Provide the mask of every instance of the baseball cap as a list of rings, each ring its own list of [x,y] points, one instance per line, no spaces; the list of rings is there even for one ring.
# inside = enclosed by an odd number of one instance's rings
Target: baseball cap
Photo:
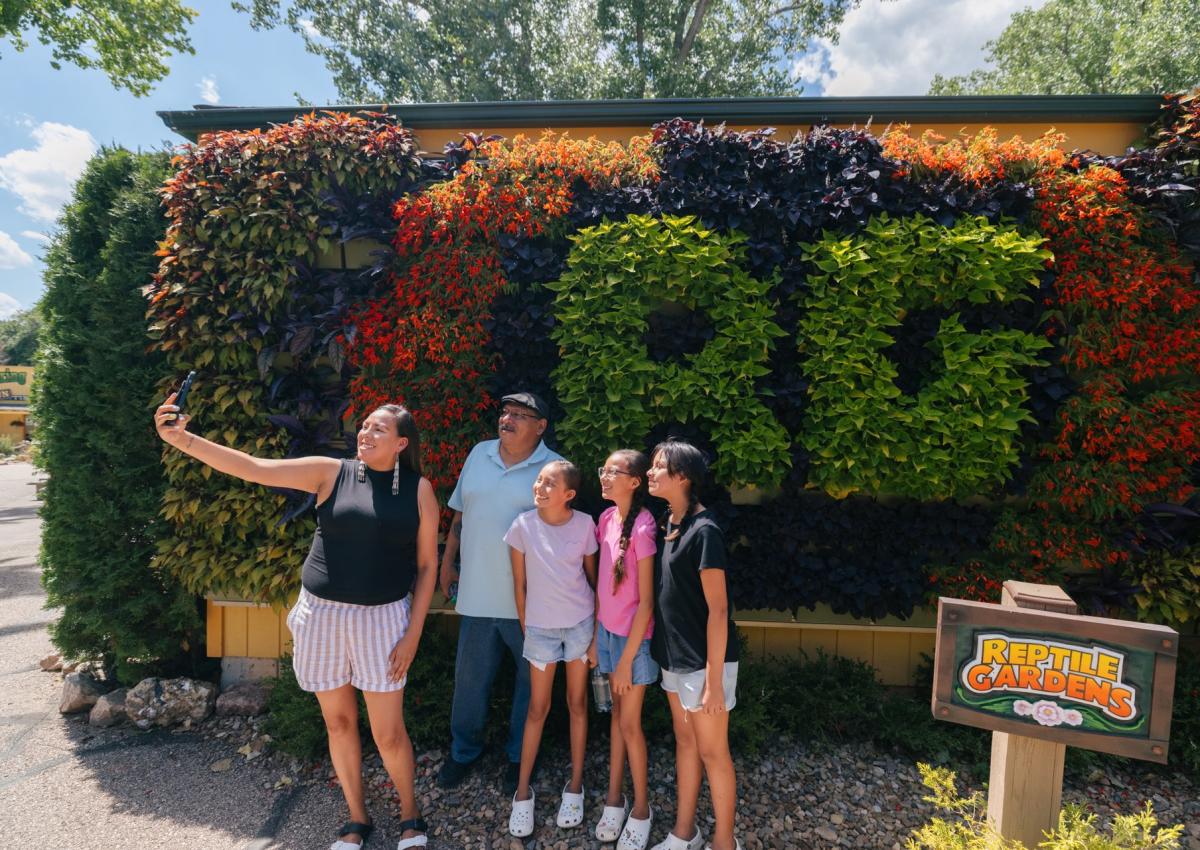
[[[527,408],[535,412],[542,418],[549,420],[549,410],[548,406],[541,398],[534,394],[529,392],[518,392],[505,395],[501,399],[501,404],[508,403],[516,404]]]

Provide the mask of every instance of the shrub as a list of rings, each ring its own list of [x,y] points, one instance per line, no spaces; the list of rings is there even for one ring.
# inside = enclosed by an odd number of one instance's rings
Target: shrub
[[[162,353],[149,351],[141,292],[155,268],[155,250],[165,224],[156,192],[169,168],[166,154],[135,154],[119,149],[104,149],[88,163],[47,255],[46,292],[41,304],[44,320],[33,405],[38,422],[39,465],[50,475],[44,492],[41,562],[50,606],[61,606],[64,612],[50,630],[55,643],[67,657],[101,657],[123,682],[135,682],[145,675],[185,670],[201,660],[202,641],[195,602],[173,579],[152,568],[151,559],[164,530],[156,515],[165,487],[150,411],[156,385],[166,373]]]
[[[1025,845],[1018,841],[1003,839],[986,819],[986,805],[982,793],[976,792],[966,798],[960,797],[955,786],[955,773],[922,763],[918,765],[924,783],[933,793],[925,799],[951,818],[935,817],[931,822],[915,830],[906,843],[907,850],[1025,850]],[[1149,801],[1143,810],[1134,815],[1116,815],[1108,833],[1096,828],[1097,816],[1076,804],[1066,804],[1060,812],[1058,826],[1037,846],[1042,850],[1149,850],[1153,848],[1172,850],[1179,849],[1183,826],[1159,826]]]
[[[6,435],[0,435],[0,457],[8,457],[14,454],[16,450],[16,442],[10,437]]]

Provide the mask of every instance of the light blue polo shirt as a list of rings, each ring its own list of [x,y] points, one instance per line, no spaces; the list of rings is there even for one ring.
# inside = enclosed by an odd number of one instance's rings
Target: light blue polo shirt
[[[479,443],[469,453],[448,503],[450,509],[463,512],[460,546],[460,574],[456,611],[462,616],[517,619],[510,555],[504,537],[517,515],[534,508],[532,488],[540,469],[547,463],[562,457],[540,442],[530,457],[507,468],[499,455],[499,439]]]

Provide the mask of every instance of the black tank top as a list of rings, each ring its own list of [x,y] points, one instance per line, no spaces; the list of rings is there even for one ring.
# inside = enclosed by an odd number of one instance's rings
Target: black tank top
[[[416,542],[419,519],[417,492],[420,476],[401,465],[398,494],[392,494],[393,470],[379,472],[366,467],[366,482],[357,480],[358,460],[343,460],[331,494],[317,509],[318,526],[302,571],[302,585],[313,595],[327,600],[362,605],[381,605],[401,600],[411,591],[416,573]]]

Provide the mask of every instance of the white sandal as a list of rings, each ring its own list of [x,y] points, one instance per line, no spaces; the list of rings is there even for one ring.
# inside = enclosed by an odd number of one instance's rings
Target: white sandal
[[[685,840],[676,836],[673,832],[669,832],[666,838],[661,842],[653,847],[652,850],[699,850],[706,847],[702,834],[697,825],[695,835],[691,840]]]
[[[420,832],[420,834],[398,841],[397,850],[416,850],[416,848],[425,848],[428,844],[428,826],[423,818],[417,817],[400,823],[398,827],[401,833],[411,830]]]
[[[509,823],[509,833],[515,837],[522,838],[530,835],[534,832],[535,820],[534,816],[536,795],[531,787],[529,800],[518,801],[514,793]]]
[[[557,816],[557,824],[559,828],[573,828],[578,826],[582,823],[584,815],[584,791],[583,786],[578,794],[567,791],[568,786],[564,786],[562,797]]]
[[[628,800],[624,798],[621,806],[604,806],[602,814],[595,828],[595,838],[602,843],[610,843],[616,841],[620,834],[628,812]]]
[[[626,821],[617,846],[617,850],[645,850],[647,845],[651,829],[653,816],[653,810],[649,807],[648,816],[644,819],[635,818],[631,814]]]

